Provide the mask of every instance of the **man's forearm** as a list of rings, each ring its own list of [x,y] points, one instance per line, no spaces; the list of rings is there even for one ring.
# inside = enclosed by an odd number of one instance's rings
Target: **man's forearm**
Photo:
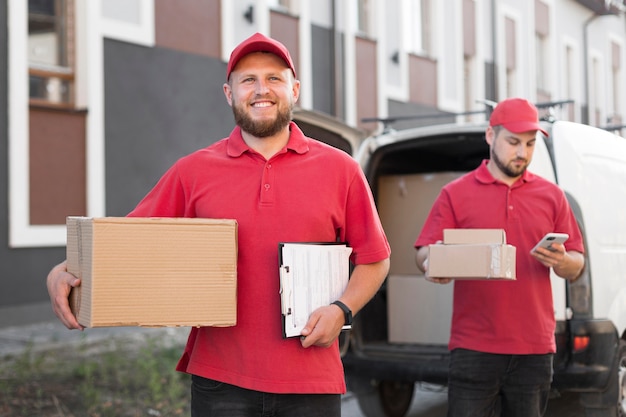
[[[384,281],[389,270],[389,258],[382,261],[370,264],[357,265],[353,271],[347,288],[341,298],[345,304],[349,306],[355,315],[376,293]]]
[[[572,251],[564,253],[566,254],[562,262],[553,268],[555,273],[560,277],[565,279],[569,281],[575,281],[581,274],[583,270],[584,266],[584,255],[578,252]]]

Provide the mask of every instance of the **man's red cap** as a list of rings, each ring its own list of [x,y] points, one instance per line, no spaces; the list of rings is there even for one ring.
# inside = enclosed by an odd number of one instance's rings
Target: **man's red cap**
[[[541,131],[547,137],[548,133],[540,127],[538,116],[538,111],[536,107],[526,99],[518,98],[509,98],[497,104],[490,117],[489,126],[496,126],[501,125],[506,129],[514,133],[519,133],[531,131]]]
[[[291,70],[295,78],[296,74],[294,65],[288,50],[283,44],[274,39],[267,37],[260,33],[256,33],[240,43],[232,52],[226,69],[227,81],[230,77],[231,73],[242,58],[248,54],[255,52],[268,52],[280,57]]]

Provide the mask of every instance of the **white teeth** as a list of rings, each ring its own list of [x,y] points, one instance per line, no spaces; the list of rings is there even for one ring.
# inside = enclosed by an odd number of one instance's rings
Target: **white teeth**
[[[268,107],[272,105],[272,103],[268,102],[258,102],[253,104],[253,107]]]

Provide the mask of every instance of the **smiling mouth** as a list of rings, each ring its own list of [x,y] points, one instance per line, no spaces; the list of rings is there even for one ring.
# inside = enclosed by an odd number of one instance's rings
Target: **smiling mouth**
[[[270,107],[274,105],[274,103],[269,101],[258,101],[260,102],[255,102],[251,104],[251,107],[256,108],[265,108]]]

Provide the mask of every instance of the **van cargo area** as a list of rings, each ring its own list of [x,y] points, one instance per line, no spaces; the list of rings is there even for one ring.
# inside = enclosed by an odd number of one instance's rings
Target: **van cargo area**
[[[437,285],[427,281],[415,264],[414,243],[435,199],[444,185],[478,166],[490,154],[484,135],[486,126],[482,124],[433,126],[388,132],[365,140],[356,156],[370,183],[392,251],[389,276],[375,297],[356,316],[348,342],[342,346],[348,389],[356,395],[365,416],[404,416],[411,404],[415,382],[425,382],[446,385],[449,356],[447,347],[452,311],[452,285]],[[626,346],[624,338],[626,295],[626,218],[622,208],[626,206],[626,140],[602,130],[567,122],[545,123],[545,129],[551,132],[549,138],[538,135],[531,171],[563,186],[585,237],[587,267],[579,280],[571,284],[556,276],[552,277],[555,312],[557,320],[554,391],[582,391],[581,400],[588,415],[623,416],[624,381],[626,373]],[[588,187],[597,194],[602,174],[594,174],[593,167],[584,171],[585,161],[575,154],[580,150],[582,136],[598,144],[606,140],[604,155],[591,155],[598,166],[610,165],[612,190],[622,195],[604,195],[605,203],[615,205],[607,210],[613,216],[607,227],[598,225],[590,213],[595,204],[577,182],[581,180],[568,171],[574,162],[594,183]],[[609,233],[602,243],[614,245],[606,249],[593,243],[601,232]],[[597,290],[607,297],[602,303],[592,297]],[[614,286],[612,298],[604,292],[606,285]],[[570,162],[560,160],[557,152],[568,158]]]

